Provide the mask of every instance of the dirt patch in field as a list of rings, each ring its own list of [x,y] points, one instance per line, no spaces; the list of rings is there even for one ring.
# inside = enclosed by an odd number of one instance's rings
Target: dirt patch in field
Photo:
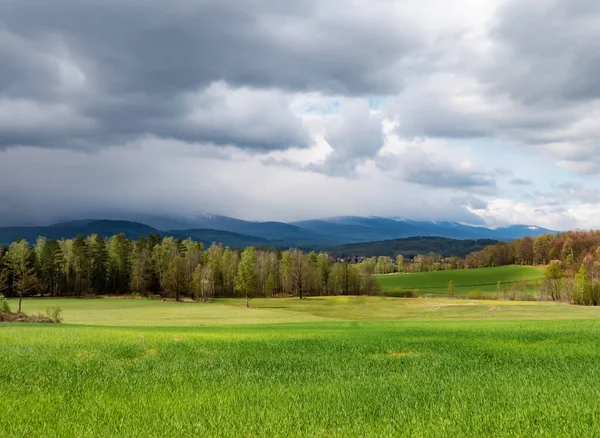
[[[55,323],[55,321],[48,317],[44,315],[30,315],[23,313],[0,312],[0,322],[9,322],[42,323]]]
[[[437,303],[434,305],[423,310],[426,312],[434,312],[447,307],[457,307],[472,306],[476,306],[480,304],[470,301],[469,302],[453,303]]]

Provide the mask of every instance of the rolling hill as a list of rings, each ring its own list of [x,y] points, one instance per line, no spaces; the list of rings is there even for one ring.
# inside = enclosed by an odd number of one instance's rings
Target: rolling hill
[[[387,256],[394,257],[399,254],[411,258],[417,255],[432,252],[439,254],[446,257],[453,256],[463,257],[472,252],[480,250],[486,246],[498,243],[498,241],[489,239],[471,240],[459,240],[440,237],[411,237],[409,238],[342,245],[334,248],[330,251],[330,254],[337,257],[354,256],[363,256],[367,257],[380,256]]]
[[[389,274],[376,276],[379,285],[383,292],[389,293],[394,291],[418,289],[420,293],[444,296],[448,294],[449,281],[453,281],[456,296],[465,296],[472,291],[478,291],[489,297],[494,297],[498,291],[498,282],[501,292],[506,288],[511,286],[513,282],[519,282],[523,280],[535,289],[536,294],[539,289],[539,282],[543,277],[544,271],[538,267],[526,266],[502,266],[486,268],[450,270],[405,274]]]

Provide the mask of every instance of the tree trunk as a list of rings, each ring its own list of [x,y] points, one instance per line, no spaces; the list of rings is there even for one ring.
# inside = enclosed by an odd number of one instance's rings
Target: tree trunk
[[[246,307],[249,308],[249,301],[248,294],[246,294]]]
[[[20,314],[22,309],[22,302],[23,296],[22,292],[20,292],[19,297],[18,314]]]

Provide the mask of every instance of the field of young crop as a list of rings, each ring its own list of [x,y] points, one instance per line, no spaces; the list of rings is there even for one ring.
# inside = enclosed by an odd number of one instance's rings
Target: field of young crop
[[[536,281],[543,278],[543,270],[537,267],[523,266],[503,266],[488,268],[453,270],[406,274],[398,274],[378,275],[377,280],[382,290],[387,291],[413,290],[418,289],[420,293],[443,296],[447,295],[449,282],[453,280],[455,289],[455,296],[464,296],[473,291],[479,291],[488,296],[495,296],[497,292],[497,284],[500,280],[501,293],[506,288],[511,287],[512,283],[524,280],[532,287],[537,288]]]
[[[403,299],[360,297],[329,298],[252,300],[250,309],[244,309],[242,300],[224,300],[209,304],[110,299],[82,300],[25,300],[24,310],[33,311],[57,304],[64,308],[65,323],[57,325],[0,324],[0,436],[508,436],[597,436],[600,432],[600,346],[600,309],[575,307],[563,304],[431,299]],[[227,314],[233,315],[237,325],[218,325]]]

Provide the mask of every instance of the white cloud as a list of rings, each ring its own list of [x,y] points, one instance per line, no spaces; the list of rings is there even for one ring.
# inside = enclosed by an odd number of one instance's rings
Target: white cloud
[[[478,208],[468,207],[469,211],[483,219],[487,223],[493,226],[503,226],[513,224],[533,224],[552,229],[564,230],[573,229],[597,229],[598,225],[597,219],[600,214],[600,203],[587,203],[567,206],[539,205],[516,201],[509,199],[492,199],[485,208]]]

